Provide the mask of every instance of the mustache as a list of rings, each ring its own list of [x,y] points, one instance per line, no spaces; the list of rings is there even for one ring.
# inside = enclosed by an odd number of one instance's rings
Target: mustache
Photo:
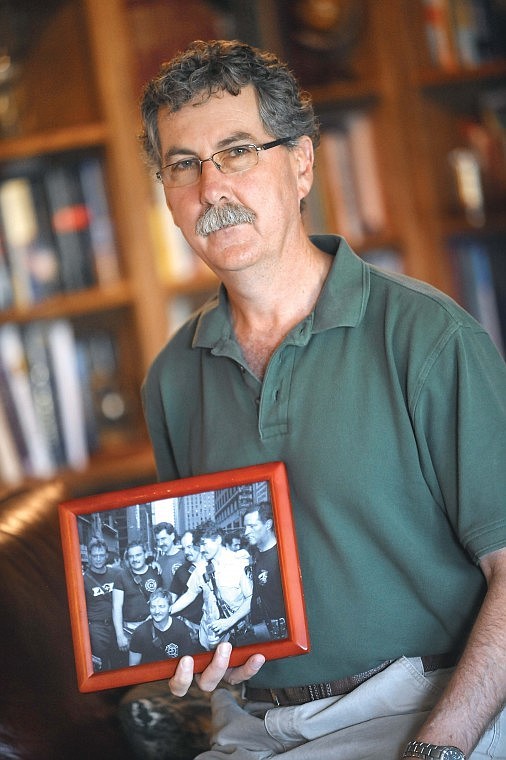
[[[225,203],[227,204],[211,206],[200,216],[196,224],[195,229],[196,234],[203,237],[207,237],[211,233],[222,229],[240,224],[247,223],[252,224],[256,219],[256,214],[251,210],[240,204],[232,203]]]

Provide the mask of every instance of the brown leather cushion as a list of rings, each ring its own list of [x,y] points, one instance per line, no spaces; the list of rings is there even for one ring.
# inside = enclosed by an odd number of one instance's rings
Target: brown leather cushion
[[[0,757],[6,760],[23,760],[100,758],[128,760],[132,755],[117,719],[117,703],[123,692],[116,690],[82,695],[77,688],[57,512],[57,506],[64,496],[62,485],[55,481],[0,495]]]

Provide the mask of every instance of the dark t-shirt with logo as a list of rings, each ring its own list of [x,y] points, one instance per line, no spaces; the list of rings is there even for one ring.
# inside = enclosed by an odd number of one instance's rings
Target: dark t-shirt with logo
[[[111,568],[107,568],[105,573],[95,573],[89,569],[83,575],[85,590],[88,620],[91,622],[101,622],[112,619],[112,593],[119,570]]]
[[[115,580],[115,588],[124,592],[123,611],[123,620],[129,622],[136,622],[144,620],[149,615],[149,605],[148,601],[150,596],[157,588],[162,586],[162,578],[160,573],[149,565],[146,573],[134,574],[128,569],[122,569]]]
[[[195,647],[192,643],[188,627],[178,618],[174,617],[168,630],[162,631],[155,627],[151,620],[144,622],[134,631],[130,643],[130,651],[142,654],[141,663],[154,662],[166,659],[178,658],[184,655],[195,653]]]

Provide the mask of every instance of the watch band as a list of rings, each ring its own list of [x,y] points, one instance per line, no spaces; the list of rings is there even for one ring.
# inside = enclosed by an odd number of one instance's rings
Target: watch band
[[[436,745],[424,742],[413,740],[407,745],[402,757],[407,758],[411,757],[416,758],[420,758],[423,760],[466,760],[464,753],[457,747],[445,745]]]

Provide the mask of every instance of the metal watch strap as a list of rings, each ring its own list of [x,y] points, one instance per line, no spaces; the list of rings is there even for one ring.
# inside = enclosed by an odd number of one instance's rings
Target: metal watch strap
[[[409,742],[404,751],[403,758],[420,758],[423,760],[466,760],[464,753],[458,748],[454,746],[440,745],[436,745],[424,742],[414,740]]]

